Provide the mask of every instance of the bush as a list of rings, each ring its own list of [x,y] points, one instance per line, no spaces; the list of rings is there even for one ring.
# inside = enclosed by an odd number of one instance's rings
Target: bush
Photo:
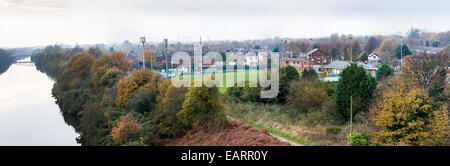
[[[315,126],[315,125],[320,124],[324,125],[325,124],[335,125],[339,125],[343,124],[344,120],[340,114],[335,110],[335,105],[333,101],[328,101],[324,103],[323,103],[322,107],[317,111],[311,112],[304,114],[301,120],[304,124]]]
[[[277,101],[281,104],[283,104],[287,101],[286,100],[289,90],[289,86],[292,81],[295,81],[299,79],[299,74],[295,68],[292,66],[288,65],[285,67],[280,68],[279,79],[279,93],[277,97]]]
[[[306,112],[311,111],[313,111],[319,109],[325,101],[331,100],[326,91],[322,88],[318,86],[317,86],[316,82],[306,81],[301,80],[303,81],[298,81],[291,83],[287,97],[287,104],[292,108],[296,108]]]
[[[330,127],[326,129],[326,133],[331,134],[337,134],[341,132],[341,128],[337,127]]]
[[[216,87],[206,87],[203,83],[201,87],[191,87],[186,95],[185,100],[182,107],[182,111],[178,112],[176,115],[177,118],[181,120],[182,123],[189,126],[198,127],[207,127],[213,125],[217,122],[225,117],[224,108],[221,102],[220,103],[218,88]]]
[[[120,107],[125,108],[129,106],[129,102],[131,98],[135,93],[139,92],[154,93],[158,93],[158,86],[161,80],[161,76],[157,73],[151,71],[147,69],[142,69],[138,71],[134,70],[130,75],[119,81],[117,92],[117,99],[116,97],[117,102]]]
[[[141,92],[137,92],[132,98],[131,102],[136,112],[144,114],[145,113],[152,112],[154,109],[156,105],[156,98],[157,94],[155,93]]]
[[[130,142],[126,145],[129,146],[147,146],[147,145],[139,141],[133,141],[131,142]]]
[[[349,140],[348,144],[352,146],[367,146],[369,145],[367,140],[366,136],[360,133],[357,133],[353,134],[351,142],[350,140],[350,136],[348,136],[348,140]]]
[[[228,95],[231,96],[238,98],[242,101],[245,102],[258,102],[262,101],[260,97],[260,94],[261,88],[259,84],[257,84],[257,87],[250,87],[248,81],[245,82],[245,87],[237,87],[237,85],[236,83],[233,87],[229,87],[227,90]]]
[[[445,104],[438,106],[433,106],[433,100],[425,93],[423,89],[409,85],[411,82],[405,81],[401,77],[397,77],[389,81],[390,85],[382,95],[381,100],[377,103],[376,107],[372,108],[371,110],[374,115],[373,119],[375,126],[379,128],[374,134],[373,132],[371,141],[374,145],[397,146],[405,146],[442,145],[446,144],[448,140],[448,136],[447,134],[449,129],[448,116],[448,109]]]
[[[131,114],[127,114],[129,115],[122,116],[121,115],[120,120],[121,121],[117,122],[117,126],[112,129],[111,134],[113,138],[113,140],[119,143],[126,144],[132,141],[134,141],[138,140],[139,136],[139,126],[140,126],[139,122],[135,120]]]
[[[314,69],[307,69],[303,71],[302,74],[301,79],[303,80],[310,81],[314,81],[318,80],[318,75]]]

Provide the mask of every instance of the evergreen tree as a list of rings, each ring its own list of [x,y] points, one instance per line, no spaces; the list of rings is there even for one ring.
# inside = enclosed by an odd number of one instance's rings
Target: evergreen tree
[[[383,62],[381,67],[378,70],[376,75],[376,79],[379,80],[385,77],[387,77],[394,74],[394,70],[388,63],[384,62]]]
[[[401,45],[402,46],[398,45],[395,50],[395,56],[399,59],[401,59],[401,55],[403,55],[403,57],[407,55],[412,55],[412,52],[411,52],[406,44],[405,44]],[[402,52],[400,51],[403,50]]]
[[[371,100],[374,91],[376,87],[376,82],[374,78],[366,73],[366,71],[355,63],[352,63],[351,65],[343,70],[340,75],[340,79],[338,83],[334,98],[336,103],[337,110],[348,120],[350,116],[350,96],[352,96],[353,102],[352,100],[353,110],[353,116],[362,111],[366,111]]]
[[[289,85],[291,82],[299,79],[299,74],[295,68],[292,66],[288,65],[286,66],[281,68],[280,71],[279,80],[279,84],[280,90],[277,99],[277,101],[281,103],[285,103],[286,101],[286,97],[288,93]]]

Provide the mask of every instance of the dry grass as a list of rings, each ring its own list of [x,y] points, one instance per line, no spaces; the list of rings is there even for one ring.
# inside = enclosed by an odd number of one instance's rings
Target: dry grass
[[[205,131],[190,131],[184,136],[180,138],[165,140],[165,145],[168,146],[289,146],[289,144],[280,141],[276,138],[270,135],[267,130],[260,130],[242,123],[234,121],[230,121],[230,125],[219,130],[215,132]]]
[[[328,112],[330,111],[323,111],[309,114],[299,113],[295,110],[291,110],[283,106],[246,103],[236,103],[227,104],[228,113],[233,117],[251,124],[261,126],[266,129],[275,130],[288,136],[305,142],[305,145],[319,145],[338,146],[347,145],[347,138],[346,136],[350,130],[348,124],[343,124],[341,119],[332,117],[338,115]],[[366,125],[366,122],[354,123],[353,132],[370,133],[373,129]],[[326,129],[332,127],[336,127],[341,129],[341,131],[337,133],[327,133]]]

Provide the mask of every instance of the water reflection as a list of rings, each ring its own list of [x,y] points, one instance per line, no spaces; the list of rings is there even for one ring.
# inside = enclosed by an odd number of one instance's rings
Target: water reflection
[[[51,91],[54,81],[44,74],[36,70],[35,66],[21,63],[11,65],[7,71],[0,75],[0,145],[79,145],[75,139],[78,135],[73,128],[65,123],[58,106],[55,103],[55,99],[51,96]],[[29,58],[21,61],[29,61]]]

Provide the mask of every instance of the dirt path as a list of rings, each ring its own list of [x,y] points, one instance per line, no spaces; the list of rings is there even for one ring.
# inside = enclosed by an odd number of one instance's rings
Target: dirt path
[[[304,146],[299,144],[298,144],[294,142],[281,137],[273,134],[269,132],[270,135],[276,138],[280,141],[283,142],[288,143],[292,146]],[[233,121],[240,122],[240,121],[232,117],[228,116],[226,116],[228,120],[229,119],[231,121]],[[256,129],[256,128],[246,123],[243,124],[245,124],[252,127]]]

